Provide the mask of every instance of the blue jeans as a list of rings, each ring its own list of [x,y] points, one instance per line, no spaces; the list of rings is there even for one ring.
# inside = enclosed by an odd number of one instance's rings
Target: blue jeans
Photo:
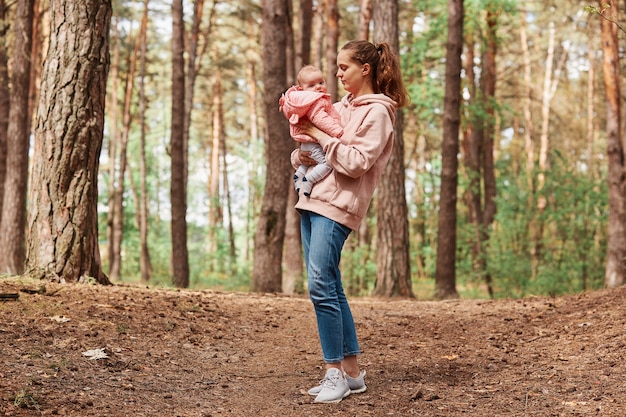
[[[301,211],[301,235],[308,277],[308,288],[311,300],[314,306],[324,361],[328,363],[334,363],[341,362],[344,357],[360,354],[353,317],[343,289],[339,267],[342,248],[351,230],[344,226],[323,216],[307,211]]]

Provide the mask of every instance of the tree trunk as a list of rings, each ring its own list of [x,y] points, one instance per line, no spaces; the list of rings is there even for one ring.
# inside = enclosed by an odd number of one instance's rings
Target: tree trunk
[[[542,92],[541,121],[540,144],[539,155],[539,170],[537,178],[537,208],[540,212],[544,210],[547,204],[546,198],[541,194],[545,181],[545,173],[548,168],[549,138],[550,107],[551,103],[551,92],[555,50],[555,41],[556,31],[554,21],[550,20],[548,27],[548,47],[545,65],[544,81]],[[540,234],[537,238],[541,239]]]
[[[293,30],[293,1],[288,1],[287,4],[288,9],[287,12],[287,20],[285,30],[287,36],[286,45],[286,70],[287,84],[292,85],[296,83],[296,75],[295,62],[297,57],[295,36]]]
[[[300,27],[296,51],[295,68],[300,68],[303,66],[311,63],[311,43],[313,14],[313,0],[300,0],[300,5],[298,19]]]
[[[598,49],[594,38],[595,38],[594,34],[591,30],[588,35],[589,37],[588,60],[589,63],[587,85],[587,101],[586,105],[587,109],[587,164],[588,170],[596,179],[595,170],[595,157],[594,150],[596,131],[596,122],[594,117],[596,112],[595,105],[595,84],[596,64],[595,53]]]
[[[406,201],[404,155],[403,124],[404,120],[402,110],[397,110],[394,128],[394,142],[391,157],[383,173],[380,185],[377,190],[377,271],[376,284],[373,295],[391,297],[413,297],[410,268],[408,221],[408,209]],[[377,0],[376,7],[373,8],[374,32],[374,42],[388,42],[394,51],[398,53],[398,5],[396,0]]]
[[[601,17],[602,46],[603,54],[603,77],[606,97],[607,121],[606,127],[608,163],[609,207],[608,240],[607,245],[607,257],[605,275],[605,286],[611,288],[624,284],[624,258],[626,254],[626,243],[624,181],[624,165],[625,151],[621,131],[621,121],[620,66],[618,50],[618,29],[615,24]],[[607,0],[609,8],[604,11],[610,19],[617,22],[617,2],[613,0]]]
[[[262,149],[259,136],[259,127],[257,109],[257,89],[256,62],[250,58],[246,71],[247,83],[250,87],[248,94],[248,108],[250,117],[249,122],[250,144],[253,151],[251,154],[253,156],[249,173],[249,177],[248,192],[249,198],[247,206],[248,209],[246,219],[246,236],[252,236],[252,226],[256,218],[256,207],[260,206],[260,202],[258,196],[258,180],[259,168],[258,163],[259,159],[256,155],[256,151]],[[253,246],[251,240],[246,238],[243,250],[244,254],[244,260],[249,261],[252,257],[252,250]]]
[[[339,33],[339,17],[340,19],[338,4],[337,0],[327,0],[327,5],[326,14],[327,18],[326,27],[326,81],[328,94],[330,94],[332,102],[338,101],[338,80],[336,76],[338,68],[336,63],[338,47]]]
[[[448,32],[447,39],[443,137],[442,150],[442,163],[440,205],[438,224],[439,231],[438,235],[435,286],[435,297],[439,299],[457,298],[455,262],[456,258],[456,229],[457,213],[456,209],[458,180],[458,161],[459,141],[461,80],[460,76],[462,66],[461,57],[463,42],[463,31],[464,7],[463,0],[448,0]]]
[[[312,36],[311,43],[312,47],[311,58],[311,63],[319,68],[323,68],[322,61],[324,50],[323,46],[325,22],[326,9],[328,0],[318,0],[314,9]]]
[[[6,7],[5,0],[0,0],[0,222],[2,217],[2,209],[4,193],[4,186],[6,173],[7,149],[7,133],[10,105],[9,94],[8,57],[6,45],[6,41],[9,25],[6,14]]]
[[[6,173],[4,195],[2,202],[2,213],[0,224],[0,273],[7,273],[11,275],[17,275],[22,273],[24,269],[25,253],[25,234],[29,144],[32,118],[29,112],[29,103],[31,60],[32,31],[34,7],[34,0],[25,0],[17,3],[16,16],[13,29],[15,35],[12,64],[9,119],[7,131]]]
[[[483,60],[483,70],[481,75],[483,90],[482,95],[485,101],[486,121],[484,128],[483,155],[484,207],[481,222],[481,244],[483,256],[483,273],[489,295],[493,297],[492,279],[487,264],[487,249],[489,237],[489,230],[495,218],[496,210],[496,183],[494,155],[494,137],[496,133],[496,113],[495,108],[496,76],[497,36],[496,31],[499,11],[495,10],[487,10],[487,29],[486,50]]]
[[[360,0],[359,30],[358,31],[358,39],[363,40],[369,40],[369,36],[370,32],[369,29],[371,20],[372,10],[372,0]]]
[[[210,167],[208,196],[209,202],[209,225],[208,244],[207,249],[213,260],[212,265],[212,270],[218,270],[220,262],[218,258],[218,230],[223,218],[220,200],[220,192],[219,188],[220,176],[220,144],[224,133],[223,126],[222,81],[219,67],[214,70],[213,101],[212,109],[213,115],[212,132],[210,148]]]
[[[144,0],[144,9],[140,33],[141,39],[141,50],[139,86],[139,105],[140,139],[139,153],[140,161],[140,175],[139,219],[140,247],[140,264],[141,282],[145,284],[151,280],[152,274],[152,266],[150,256],[148,241],[148,220],[149,216],[148,203],[147,175],[146,156],[146,106],[145,85],[147,56],[147,35],[148,13],[149,0]]]
[[[284,271],[282,285],[282,291],[287,294],[301,293],[304,288],[304,267],[300,229],[300,216],[294,207],[298,199],[297,193],[293,190],[289,190],[287,205],[285,234],[284,257]]]
[[[113,229],[114,221],[116,197],[116,165],[118,144],[119,140],[118,117],[119,100],[118,93],[119,86],[118,82],[119,78],[120,56],[119,25],[115,18],[112,25],[112,42],[113,47],[110,74],[111,84],[109,101],[107,101],[108,125],[109,138],[108,145],[108,180],[107,185],[108,207],[106,222],[107,227],[106,232],[108,268],[109,275],[112,275],[112,270],[118,269],[115,251],[115,246],[113,242],[115,238]]]
[[[188,37],[188,49],[187,72],[185,79],[184,110],[183,150],[183,158],[184,162],[183,167],[183,176],[185,188],[183,193],[187,196],[187,190],[189,170],[188,155],[190,126],[194,100],[194,93],[197,70],[199,70],[200,62],[198,54],[198,47],[201,23],[203,18],[204,0],[193,0],[193,10],[191,30]]]
[[[48,1],[43,0],[34,0],[34,10],[32,28],[33,26],[33,38],[31,51],[30,74],[29,108],[28,113],[31,117],[35,114],[39,95],[39,87],[41,83],[41,71],[43,58],[44,48],[47,48],[47,40],[49,37],[48,29],[49,31]]]
[[[186,213],[187,209],[186,192],[185,163],[186,159],[184,137],[185,113],[179,109],[185,109],[185,72],[184,49],[184,25],[182,0],[174,0],[172,4],[172,20],[173,24],[172,37],[172,90],[171,154],[171,215],[172,257],[171,261],[172,269],[172,284],[179,288],[187,288],[189,284],[189,264],[187,242],[187,230]]]
[[[141,47],[141,33],[138,33],[135,38],[133,49],[128,59],[128,72],[126,75],[126,80],[122,113],[122,126],[121,135],[119,139],[119,148],[117,168],[117,177],[116,186],[114,186],[113,203],[112,230],[111,239],[109,243],[111,245],[110,252],[109,278],[114,281],[121,279],[122,257],[122,246],[124,231],[124,205],[125,181],[128,163],[128,148],[132,119],[132,104],[134,95],[137,61],[138,54]]]
[[[527,204],[527,208],[530,212],[534,212],[535,204],[535,154],[533,137],[534,127],[532,112],[532,104],[534,99],[533,91],[531,65],[529,50],[529,44],[526,27],[527,15],[526,9],[524,9],[521,15],[520,38],[523,59],[524,77],[524,96],[523,100],[524,130],[524,140],[526,180],[526,186],[528,191]],[[537,275],[537,271],[539,262],[539,247],[537,243],[538,237],[536,221],[531,219],[528,229],[530,264],[530,281],[534,281]]]
[[[468,179],[468,183],[464,197],[467,206],[468,220],[473,229],[471,245],[472,265],[472,272],[479,275],[484,269],[484,258],[481,238],[483,210],[482,203],[482,164],[484,129],[484,119],[481,110],[473,111],[465,124],[464,138],[462,152],[464,165]],[[469,92],[468,107],[479,109],[484,102],[478,92],[476,74],[474,70],[475,62],[476,38],[472,32],[467,31],[466,38],[465,68],[467,87]]]
[[[228,218],[228,225],[224,224],[223,226],[228,230],[228,248],[229,246],[228,257],[229,261],[228,266],[225,270],[228,274],[235,275],[237,265],[236,252],[236,247],[232,208],[231,196],[229,184],[226,142],[226,135],[222,135],[221,138],[220,149],[220,153],[222,157],[222,175],[223,185],[224,203]]]
[[[99,0],[79,0],[72,2],[53,0],[51,4],[51,33],[49,50],[42,75],[41,94],[35,134],[35,144],[29,201],[27,270],[30,275],[74,282],[81,280],[95,279],[103,285],[110,281],[102,271],[98,243],[97,189],[98,165],[103,136],[106,82],[109,65],[109,28],[112,8],[110,2]]]
[[[263,0],[262,5],[263,14],[262,18],[264,66],[264,102],[266,126],[265,133],[267,164],[265,188],[255,236],[255,252],[252,276],[252,290],[259,292],[280,292],[282,285],[282,256],[285,228],[287,194],[292,183],[291,178],[293,169],[290,163],[290,154],[293,148],[293,142],[289,135],[288,123],[284,116],[276,110],[278,101],[286,86],[286,56],[287,38],[285,30],[288,21],[286,0]]]

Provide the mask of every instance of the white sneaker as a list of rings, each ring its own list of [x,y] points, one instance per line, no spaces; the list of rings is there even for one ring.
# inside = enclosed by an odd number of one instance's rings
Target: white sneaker
[[[366,371],[362,370],[357,378],[351,378],[348,374],[344,373],[347,382],[352,394],[356,394],[365,392],[367,388],[364,382],[364,376],[366,375]],[[322,389],[326,378],[320,380],[318,385],[308,390],[308,394],[312,396],[317,396]]]
[[[308,394],[312,396],[317,396],[320,392],[322,389],[325,382],[325,378],[321,380],[320,380],[318,385],[308,390]]]
[[[366,371],[362,370],[357,378],[351,378],[348,374],[344,374],[347,382],[352,394],[356,394],[365,392],[367,388],[364,382],[364,376],[366,375]]]
[[[345,377],[344,376],[342,371],[336,368],[331,368],[327,370],[321,390],[314,400],[315,403],[335,403],[339,402],[350,394],[350,388]]]

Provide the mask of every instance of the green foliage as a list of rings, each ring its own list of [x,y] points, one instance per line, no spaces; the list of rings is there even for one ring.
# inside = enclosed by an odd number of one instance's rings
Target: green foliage
[[[376,265],[375,258],[376,254],[372,252],[372,248],[368,245],[351,248],[345,248],[342,257],[341,265],[345,291],[348,295],[355,296],[365,296],[371,294],[376,282]]]
[[[603,286],[604,262],[606,251],[606,230],[608,203],[608,191],[604,181],[595,179],[586,173],[576,169],[575,165],[553,153],[553,163],[542,193],[548,200],[548,207],[542,212],[528,206],[528,191],[524,190],[526,182],[525,174],[515,179],[504,164],[500,164],[501,174],[498,179],[498,212],[489,243],[488,265],[494,279],[497,297],[521,297],[529,295],[558,295],[599,288]],[[537,249],[533,249],[529,234],[530,225],[543,224],[543,231]],[[538,250],[536,273],[533,278],[531,251]]]
[[[522,297],[532,295],[559,295],[603,287],[604,262],[606,251],[606,228],[608,212],[608,192],[605,181],[594,176],[554,152],[552,156],[553,163],[542,192],[548,199],[548,207],[542,212],[528,206],[533,191],[529,190],[525,172],[516,173],[506,154],[497,162],[497,213],[486,248],[487,271],[475,271],[472,267],[472,246],[475,236],[474,226],[469,223],[464,201],[459,197],[457,224],[457,284],[460,294],[469,297],[486,297],[485,277],[488,272],[491,276],[496,297]],[[422,198],[409,204],[412,270],[414,286],[423,295],[426,288],[431,288],[435,272],[436,258],[438,176],[426,172],[415,175],[414,187],[420,187]],[[535,224],[544,224],[533,277],[533,246],[529,230]],[[466,176],[460,175],[458,195],[463,195],[469,182]],[[435,174],[440,168],[436,160],[431,165]]]
[[[40,407],[39,406],[39,399],[33,394],[32,394],[28,388],[23,388],[16,393],[14,399],[14,405],[19,408],[26,408],[28,409],[33,408],[39,411]]]
[[[445,0],[416,1],[414,6],[403,12],[411,15],[411,29],[405,33],[401,49],[401,63],[403,70],[403,76],[411,98],[411,110],[419,115],[420,120],[424,120],[423,126],[432,126],[434,121],[439,119],[443,101],[443,68],[445,53],[445,36],[441,35],[447,33],[447,17]]]

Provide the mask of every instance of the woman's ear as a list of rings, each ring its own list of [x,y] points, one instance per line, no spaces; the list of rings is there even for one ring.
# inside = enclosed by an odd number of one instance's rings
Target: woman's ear
[[[367,64],[363,64],[362,71],[362,75],[365,76],[369,75],[371,67],[370,68],[370,64],[366,63]]]

